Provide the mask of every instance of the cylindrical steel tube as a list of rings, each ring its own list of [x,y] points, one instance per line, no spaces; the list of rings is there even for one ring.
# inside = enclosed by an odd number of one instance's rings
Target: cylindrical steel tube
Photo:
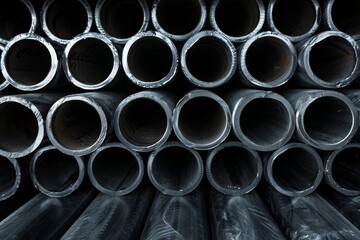
[[[0,159],[0,201],[3,201],[9,198],[14,195],[17,191],[19,187],[21,180],[22,175],[20,167],[18,162],[17,159],[11,158],[6,158],[1,156]]]
[[[265,7],[262,0],[214,0],[211,5],[209,15],[210,23],[213,29],[225,35],[230,40],[233,42],[243,42],[247,40],[251,37],[258,33],[262,28],[264,24],[265,20]]]
[[[305,0],[293,2],[290,2],[286,0],[270,0],[267,11],[267,20],[270,30],[285,35],[290,41],[294,42],[298,42],[307,39],[313,35],[317,30],[320,26],[320,24],[322,17],[321,8],[318,0]]]
[[[240,80],[243,84],[253,87],[270,88],[278,87],[288,82],[295,72],[297,65],[297,54],[294,46],[289,39],[278,33],[266,32],[262,32],[252,37],[238,48],[238,65]]]
[[[86,90],[96,90],[114,85],[118,82],[121,69],[121,48],[112,44],[112,42],[101,34],[92,32],[78,35],[71,40],[66,47],[63,54],[63,65],[66,76],[71,83],[80,88]]]
[[[177,49],[174,44],[169,38],[162,34],[157,32],[150,31],[148,32],[141,32],[131,38],[126,44],[123,51],[122,60],[125,73],[132,82],[137,85],[144,88],[156,88],[164,86],[173,80],[177,72],[178,66],[178,54]]]
[[[123,145],[119,143],[108,143],[97,149],[90,157],[88,164],[88,174],[93,186],[103,193],[112,196],[121,196],[130,193],[136,189],[141,182],[144,174],[144,165],[140,154],[127,148]]]
[[[301,143],[291,143],[284,146],[270,154],[264,157],[264,175],[266,180],[279,192],[287,196],[294,197],[304,196],[314,192],[321,182],[323,175],[323,166],[321,158],[315,150],[309,146]]]
[[[62,153],[53,146],[49,145],[36,151],[32,158],[30,165],[30,173],[34,186],[42,193],[50,197],[65,197],[73,193],[81,184],[85,175],[85,167],[82,158],[78,156],[70,156]]]
[[[211,185],[218,191],[224,194],[231,195],[242,195],[248,193],[254,189],[260,181],[262,174],[262,163],[259,154],[255,151],[238,142],[227,142],[220,145],[209,153],[206,163],[206,175]]]
[[[8,87],[9,83],[4,77],[1,71],[0,76],[0,91],[4,91],[4,89]],[[4,46],[0,44],[0,55],[1,55],[4,49]]]
[[[173,112],[173,130],[181,142],[187,146],[199,150],[208,150],[214,148],[223,142],[229,134],[231,129],[231,115],[229,107],[224,100],[217,95],[207,90],[192,90],[185,95],[177,104]]]
[[[323,150],[334,150],[345,146],[354,136],[358,128],[358,113],[353,103],[344,95],[336,91],[322,90],[306,90],[294,89],[285,91],[282,95],[289,100],[293,107],[296,115],[296,131],[295,138],[316,148]]]
[[[297,45],[298,51],[298,67],[296,75],[296,84],[307,87],[311,87],[334,88],[332,89],[342,88],[350,84],[359,75],[359,63],[358,59],[360,54],[360,49],[355,40],[345,33],[333,31],[326,31],[320,33],[309,39],[302,42]]]
[[[206,21],[207,15],[206,5],[204,0],[183,0],[179,1],[167,0],[155,0],[153,4],[152,10],[151,14],[152,22],[156,30],[164,34],[174,41],[184,41],[198,32],[204,27]]]
[[[172,97],[166,93],[151,91],[142,91],[131,95],[124,99],[118,106],[114,114],[114,129],[118,139],[127,147],[133,150],[141,152],[147,152],[152,151],[164,144],[166,142],[172,131],[172,122],[171,124],[172,112],[176,103]]]
[[[146,0],[128,0],[124,1],[112,0],[99,0],[96,6],[95,13],[95,22],[98,29],[100,33],[104,35],[110,39],[115,43],[120,44],[124,44],[133,36],[138,33],[146,30],[150,19],[150,15],[148,7]]]
[[[212,88],[222,85],[229,81],[234,74],[236,69],[237,58],[236,54],[236,50],[231,41],[220,33],[215,31],[203,31],[196,34],[187,40],[182,49],[181,56],[181,67],[186,78],[193,84],[199,87]]]
[[[193,191],[201,182],[204,172],[202,159],[199,153],[192,149],[185,146],[179,142],[167,142],[162,146],[155,150],[149,157],[147,168],[148,175],[152,184],[161,192],[167,195],[180,196],[185,195]]]
[[[42,28],[45,34],[52,40],[60,44],[66,45],[73,38],[77,35],[83,33],[89,32],[91,28],[93,20],[93,16],[91,8],[87,0],[64,0],[60,1],[56,0],[47,0],[44,4],[41,11],[41,20]]]
[[[269,91],[253,90],[246,89],[248,90],[238,90],[228,93],[225,98],[232,114],[231,122],[233,132],[238,139],[247,146],[258,151],[272,151],[279,148],[288,142],[295,130],[295,114],[291,105],[285,98],[278,94]]]

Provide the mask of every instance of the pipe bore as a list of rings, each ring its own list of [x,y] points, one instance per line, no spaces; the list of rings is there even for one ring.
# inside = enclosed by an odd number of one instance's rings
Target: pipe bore
[[[14,195],[17,191],[19,187],[21,179],[21,171],[18,163],[16,159],[10,158],[0,157],[0,201],[2,201],[9,198]]]
[[[113,41],[120,44],[125,44],[131,37],[135,35],[139,32],[145,31],[148,25],[149,20],[150,16],[148,6],[145,0],[139,0],[135,1],[131,0],[122,1],[112,0],[102,0],[98,2],[95,11],[95,19],[98,30]]]
[[[142,159],[140,155],[134,151],[127,149],[124,145],[116,143],[108,144],[101,147],[91,155],[88,165],[88,171],[91,182],[97,189],[105,194],[113,196],[120,196],[125,195],[133,191],[141,182],[144,172],[144,168]]]
[[[34,155],[30,164],[31,177],[35,187],[44,194],[51,197],[64,197],[69,195],[75,191],[82,183],[85,173],[85,169],[83,161],[79,156],[70,156],[62,153],[53,146],[48,146],[38,150]]]
[[[147,167],[150,180],[155,187],[161,192],[168,195],[179,196],[185,195],[193,191],[199,184],[203,175],[203,165],[201,157],[198,153],[190,148],[188,148],[178,142],[168,142],[156,150],[150,155]]]
[[[216,0],[212,2],[209,15],[211,25],[213,29],[222,33],[226,35],[231,41],[236,42],[243,42],[245,41],[260,31],[265,21],[265,8],[263,2],[259,0],[221,0]]]

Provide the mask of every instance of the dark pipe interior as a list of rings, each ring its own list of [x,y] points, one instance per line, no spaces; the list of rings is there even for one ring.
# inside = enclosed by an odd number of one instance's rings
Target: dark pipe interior
[[[356,0],[338,0],[334,2],[331,13],[333,21],[335,25],[339,30],[348,34],[353,35],[360,34],[360,17],[359,12],[360,6],[360,2]]]
[[[14,185],[16,181],[16,174],[14,166],[7,158],[1,157],[0,158],[0,196],[1,194],[1,193],[5,193],[9,191]]]

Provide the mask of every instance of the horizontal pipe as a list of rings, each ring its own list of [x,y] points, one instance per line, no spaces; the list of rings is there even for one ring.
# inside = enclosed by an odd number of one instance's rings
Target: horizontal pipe
[[[82,158],[78,156],[71,156],[64,154],[51,145],[38,149],[33,156],[30,165],[30,172],[33,184],[42,193],[50,197],[65,197],[73,193],[82,184],[85,174],[85,167]]]
[[[0,75],[0,91],[4,91],[9,85],[9,83],[5,78],[1,72]],[[4,49],[4,46],[0,44],[0,57]]]
[[[296,116],[296,131],[295,138],[303,142],[321,150],[331,151],[345,146],[354,136],[358,128],[358,113],[353,103],[344,95],[336,91],[324,90],[308,90],[295,89],[284,91],[282,94],[293,106]]]
[[[278,149],[289,141],[293,134],[295,129],[295,114],[291,105],[284,97],[276,93],[268,91],[244,89],[227,92],[224,98],[229,106],[232,115],[231,122],[233,132],[238,139],[248,147],[258,151],[272,151]]]
[[[224,141],[230,133],[231,127],[231,115],[229,107],[224,100],[214,93],[207,90],[202,90],[196,89],[188,92],[177,104],[173,112],[173,130],[180,141],[187,146],[199,150],[206,150],[213,149]]]
[[[309,146],[301,143],[290,143],[280,148],[267,156],[264,157],[264,175],[266,180],[280,193],[290,197],[296,197],[305,196],[316,190],[322,180],[323,174],[323,166],[321,158],[315,150]]]
[[[22,174],[20,166],[18,160],[14,158],[10,158],[0,157],[0,201],[3,201],[10,198],[11,197],[16,193],[19,188],[20,183],[23,179],[22,178]]]
[[[130,0],[125,1],[109,0],[100,0],[97,4],[95,10],[95,21],[97,28],[101,34],[112,40],[115,43],[120,44],[124,44],[133,36],[140,32],[146,31],[148,24],[150,20],[150,15],[148,6],[145,0],[138,0],[134,1]]]
[[[164,0],[155,0],[152,7],[151,18],[153,24],[156,30],[167,36],[171,39],[175,41],[185,41],[192,36],[203,29],[207,18],[206,4],[204,0],[184,0],[180,1]]]
[[[182,49],[181,56],[181,67],[186,78],[194,85],[198,87],[208,88],[212,88],[220,86],[228,82],[235,73],[237,60],[236,49],[229,39],[228,39],[220,33],[215,31],[203,31],[196,34],[187,40]]]
[[[294,42],[298,42],[307,39],[313,35],[319,29],[322,16],[320,3],[316,0],[310,0],[293,2],[292,4],[288,4],[291,2],[284,0],[270,0],[267,9],[267,20],[269,27],[271,31],[276,32],[282,34],[287,37],[290,41]]]
[[[206,175],[211,185],[218,191],[224,194],[231,195],[243,195],[252,191],[258,184],[261,179],[262,173],[262,163],[259,154],[255,151],[238,142],[227,142],[220,145],[209,153],[206,162]]]
[[[297,45],[298,52],[298,67],[296,75],[296,84],[301,86],[317,88],[324,88],[335,89],[342,88],[352,83],[354,79],[358,77],[359,68],[359,64],[358,60],[360,52],[359,51],[360,49],[355,40],[345,33],[333,31],[326,31],[318,34],[307,40],[302,42]]]
[[[109,39],[98,33],[90,32],[78,35],[69,41],[64,51],[62,61],[66,77],[72,84],[84,90],[96,90],[115,85],[119,80],[119,76],[121,72],[121,60],[122,48],[113,44]]]
[[[122,58],[124,71],[128,78],[135,84],[143,88],[159,88],[171,82],[175,77],[178,70],[178,52],[176,47],[170,39],[161,33],[152,31],[142,32],[129,39],[124,48]]]
[[[147,173],[152,184],[163,194],[175,196],[183,196],[195,190],[202,180],[204,170],[202,158],[198,152],[185,146],[179,142],[168,142],[156,149],[149,157],[147,165]]]
[[[109,143],[100,147],[94,152],[90,156],[88,164],[88,174],[93,186],[106,195],[115,196],[122,196],[131,193],[138,187],[142,180],[144,173],[144,166],[142,158],[140,154],[127,148],[123,145],[119,143]]]
[[[69,41],[77,35],[82,33],[86,33],[90,31],[92,24],[93,20],[93,16],[91,8],[87,0],[64,0],[66,1],[47,0],[43,5],[41,12],[40,18],[41,18],[42,29],[47,36],[53,41],[57,43],[65,45],[69,43]]]
[[[172,112],[176,103],[172,96],[164,92],[146,91],[142,91],[131,95],[124,99],[118,106],[114,114],[114,130],[118,139],[127,147],[133,150],[141,152],[150,152],[163,145],[169,137],[172,131],[172,122],[171,124]]]
[[[248,1],[240,0],[216,0],[212,2],[209,13],[210,24],[214,30],[219,32],[225,35],[230,41],[238,43],[247,41],[250,38],[259,32],[262,28],[264,24],[265,20],[265,7],[262,0],[246,0]]]
[[[238,48],[238,67],[240,79],[239,80],[244,84],[251,87],[262,88],[273,88],[281,86],[288,82],[295,72],[297,65],[297,54],[294,46],[289,39],[280,34],[272,32],[262,32],[255,35],[248,40]]]

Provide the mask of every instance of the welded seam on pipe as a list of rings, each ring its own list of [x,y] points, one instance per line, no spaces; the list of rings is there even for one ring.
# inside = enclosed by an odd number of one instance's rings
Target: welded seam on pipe
[[[14,178],[14,182],[12,186],[4,192],[0,192],[0,201],[3,201],[10,198],[11,197],[18,191],[20,184],[22,180],[22,174],[18,160],[14,158],[10,158],[0,157],[0,161],[9,161],[12,166],[13,166],[15,175]],[[2,184],[1,182],[0,184]]]

